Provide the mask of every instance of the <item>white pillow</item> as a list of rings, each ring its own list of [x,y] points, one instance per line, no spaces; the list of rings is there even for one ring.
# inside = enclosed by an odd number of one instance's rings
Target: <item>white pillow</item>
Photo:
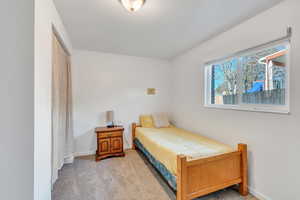
[[[155,113],[151,116],[153,117],[154,124],[156,128],[166,128],[170,126],[170,125],[168,117],[166,113]]]

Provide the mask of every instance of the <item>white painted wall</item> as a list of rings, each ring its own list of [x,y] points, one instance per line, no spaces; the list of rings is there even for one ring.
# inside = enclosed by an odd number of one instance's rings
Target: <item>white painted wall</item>
[[[239,142],[243,142],[249,144],[249,163],[250,183],[251,191],[262,199],[283,200],[292,200],[299,199],[300,175],[299,171],[300,167],[300,133],[299,129],[300,117],[300,66],[299,68],[300,58],[299,54],[300,50],[300,0],[287,0],[282,3],[268,10],[195,48],[173,60],[173,90],[172,104],[173,118],[178,126],[195,131],[231,145],[235,145]],[[291,75],[291,114],[287,115],[264,113],[214,109],[204,108],[204,76],[203,64],[207,61],[225,56],[234,52],[272,40],[285,35],[287,26],[293,27]]]
[[[96,142],[94,130],[95,126],[105,126],[105,112],[108,110],[115,110],[115,119],[121,121],[126,129],[125,134],[127,140],[131,140],[131,136],[129,132],[129,127],[132,122],[137,121],[140,114],[162,111],[168,111],[170,91],[170,81],[169,76],[170,72],[170,67],[169,62],[161,60],[120,55],[86,51],[75,51],[73,55],[73,70],[74,126],[74,133],[76,140],[76,151],[77,155],[87,154],[91,154],[95,153],[96,147]],[[153,96],[146,96],[146,88],[157,88],[157,95]]]
[[[34,89],[35,93],[35,119],[34,146],[35,150],[34,152],[35,162],[34,164],[35,170],[34,174],[35,178],[34,190],[35,200],[51,200],[51,99],[52,65],[52,25],[56,29],[68,50],[72,53],[72,47],[71,43],[58,14],[52,0],[39,0],[35,2],[35,12],[34,10],[35,18],[35,71],[34,77],[35,85]]]
[[[0,164],[0,199],[7,200],[33,200],[33,165],[34,161],[33,152],[34,128],[34,107],[33,103],[34,97],[34,43],[34,1],[5,0],[1,1],[0,12],[1,31],[0,44],[1,63],[0,72],[0,90],[1,94],[0,105],[0,155],[1,159]]]

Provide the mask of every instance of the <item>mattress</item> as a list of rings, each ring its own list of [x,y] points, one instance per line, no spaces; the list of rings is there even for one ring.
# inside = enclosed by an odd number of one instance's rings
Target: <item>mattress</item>
[[[181,129],[173,127],[169,128],[147,128],[137,127],[136,130],[136,137],[143,146],[153,157],[161,163],[168,169],[170,173],[176,176],[177,170],[177,155],[183,154],[183,155],[187,156],[187,159],[190,160],[218,155],[220,154],[232,152],[235,150],[229,146],[213,140],[195,133]]]

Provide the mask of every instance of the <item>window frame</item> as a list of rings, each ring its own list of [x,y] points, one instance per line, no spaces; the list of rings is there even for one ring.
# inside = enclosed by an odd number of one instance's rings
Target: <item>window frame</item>
[[[238,52],[229,56],[223,57],[223,58],[208,62],[204,64],[204,79],[205,83],[204,98],[204,107],[210,108],[223,109],[240,110],[244,111],[261,112],[265,112],[286,114],[290,114],[290,85],[291,51],[291,42],[290,37],[285,37],[274,41],[244,50]],[[257,52],[279,45],[283,45],[287,48],[286,65],[285,84],[286,82],[285,89],[285,105],[263,104],[248,104],[242,102],[242,94],[241,90],[242,84],[241,85],[242,77],[242,69],[240,61],[240,57],[250,55]],[[211,104],[211,80],[212,66],[216,64],[220,64],[220,62],[225,62],[232,59],[237,57],[238,61],[238,85],[237,92],[239,101],[237,105],[229,104]]]

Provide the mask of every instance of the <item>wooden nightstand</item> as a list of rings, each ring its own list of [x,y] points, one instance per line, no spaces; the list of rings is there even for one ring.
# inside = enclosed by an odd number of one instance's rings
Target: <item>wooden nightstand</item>
[[[108,127],[100,127],[95,129],[95,133],[97,134],[97,147],[96,156],[95,160],[98,161],[105,158],[113,156],[125,156],[125,154],[123,150],[123,134],[124,128],[122,127],[106,128]]]

